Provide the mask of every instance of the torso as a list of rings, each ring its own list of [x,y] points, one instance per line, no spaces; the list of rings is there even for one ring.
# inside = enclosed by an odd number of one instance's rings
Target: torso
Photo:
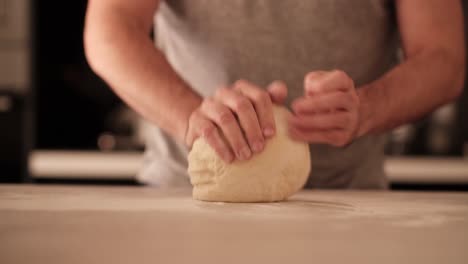
[[[391,1],[377,0],[350,1],[344,0],[290,0],[286,1],[266,0],[233,0],[227,1],[205,0],[177,0],[163,2],[155,19],[155,37],[157,45],[165,53],[168,60],[178,73],[197,91],[204,96],[210,96],[220,85],[227,85],[239,79],[246,79],[263,87],[275,80],[282,80],[287,83],[289,91],[288,102],[302,94],[304,75],[309,71],[339,69],[348,73],[354,80],[357,86],[367,83],[378,78],[395,64],[396,60],[397,33]],[[322,145],[311,145],[313,172],[308,184],[311,187],[344,187],[375,188],[385,186],[382,169],[384,139],[380,137],[363,137],[344,149],[340,149]],[[161,137],[161,130],[155,129],[157,140],[171,140],[166,136]],[[154,146],[151,152],[157,156],[157,147],[149,141],[149,147]],[[179,146],[178,160],[185,150]],[[152,177],[150,172],[145,173],[144,181]],[[186,161],[182,160],[180,166],[186,166]]]

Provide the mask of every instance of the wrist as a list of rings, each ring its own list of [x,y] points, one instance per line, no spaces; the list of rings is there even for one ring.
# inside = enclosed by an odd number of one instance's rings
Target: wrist
[[[357,90],[357,94],[359,99],[359,106],[358,113],[359,117],[358,126],[356,137],[357,138],[364,136],[372,132],[372,122],[374,114],[372,104],[372,100],[370,100],[369,91],[371,85],[365,85]]]
[[[186,139],[187,133],[189,129],[190,119],[193,112],[194,111],[199,107],[202,101],[202,98],[197,96],[185,101],[183,104],[181,111],[182,112],[181,117],[178,122],[178,128],[176,132],[177,134],[175,135],[177,139],[185,145],[186,145]]]

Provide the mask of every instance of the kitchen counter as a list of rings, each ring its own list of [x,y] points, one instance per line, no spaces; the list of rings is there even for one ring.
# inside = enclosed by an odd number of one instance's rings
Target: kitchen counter
[[[369,191],[302,191],[285,202],[246,204],[210,203],[192,200],[188,189],[161,190],[147,187],[127,187],[0,185],[0,264],[19,263],[100,263],[289,263],[468,263],[468,193],[452,193]]]

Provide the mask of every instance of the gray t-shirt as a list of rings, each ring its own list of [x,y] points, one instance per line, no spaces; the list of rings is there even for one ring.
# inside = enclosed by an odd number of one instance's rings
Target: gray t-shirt
[[[222,85],[227,85],[239,79],[246,79],[263,87],[275,80],[284,80],[289,87],[288,103],[303,94],[303,80],[306,73],[315,70],[341,69],[348,73],[359,87],[378,78],[395,64],[398,35],[392,1],[382,0],[362,0],[358,1],[340,0],[231,0],[227,1],[209,0],[173,0],[163,2],[155,17],[155,38],[157,47],[162,50],[173,67],[187,83],[203,96],[213,95],[215,90]],[[383,160],[384,136],[364,136],[343,149],[320,144],[310,146],[313,168],[306,187],[319,188],[385,188],[387,184],[383,171]],[[144,166],[137,177],[141,182],[162,186],[177,186],[190,184],[187,172],[187,148],[174,141],[159,128],[154,127],[148,141]]]

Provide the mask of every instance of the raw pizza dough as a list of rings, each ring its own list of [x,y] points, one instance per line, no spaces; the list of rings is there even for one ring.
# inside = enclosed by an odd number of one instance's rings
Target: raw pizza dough
[[[193,198],[206,201],[239,202],[270,202],[283,200],[290,196],[303,187],[311,169],[311,162],[308,144],[291,140],[287,134],[287,116],[291,113],[284,107],[274,106],[274,112],[277,131],[275,136],[267,141],[265,148],[261,153],[254,155],[249,161],[235,161],[230,164],[225,163],[202,138],[196,140],[188,157],[189,165],[188,170],[193,187]]]

